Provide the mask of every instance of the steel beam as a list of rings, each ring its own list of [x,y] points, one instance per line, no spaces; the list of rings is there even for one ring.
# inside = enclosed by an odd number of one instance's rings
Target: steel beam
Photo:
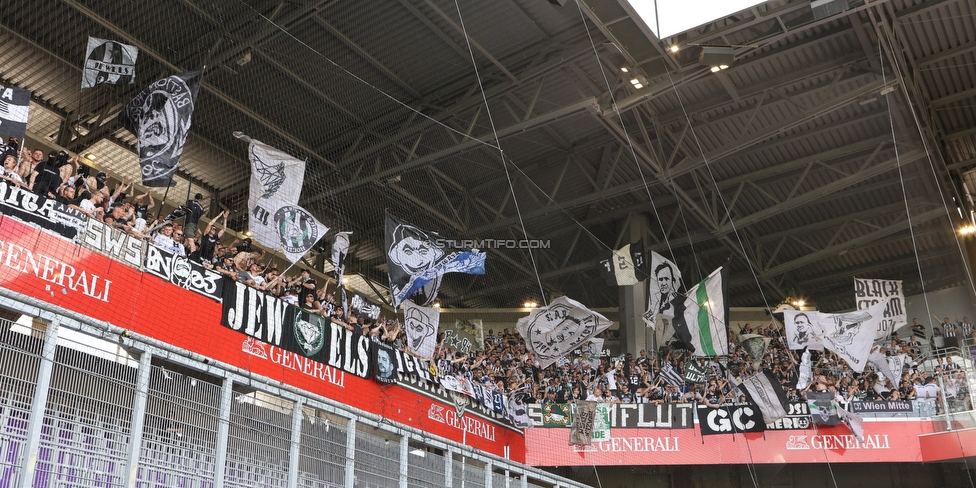
[[[764,279],[779,275],[809,264],[813,263],[863,244],[875,241],[909,229],[909,220],[906,219],[878,230],[847,241],[830,246],[820,250],[762,271],[759,276]],[[914,226],[938,219],[946,215],[945,209],[934,209],[913,217],[910,223]]]

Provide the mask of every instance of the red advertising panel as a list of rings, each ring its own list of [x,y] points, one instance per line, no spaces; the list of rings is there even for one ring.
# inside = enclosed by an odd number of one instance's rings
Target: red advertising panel
[[[923,462],[918,435],[933,432],[932,422],[919,420],[905,421],[876,421],[864,421],[865,435],[864,443],[859,442],[846,426],[825,427],[821,426],[816,429],[769,431],[751,434],[729,434],[702,436],[698,428],[666,430],[652,429],[611,429],[611,440],[586,446],[569,446],[569,428],[533,428],[525,431],[527,464],[534,466],[640,465],[657,464],[682,465],[816,463]]]
[[[524,441],[520,432],[469,412],[458,416],[464,409],[396,385],[384,385],[254,340],[221,324],[221,304],[206,296],[187,290],[9,217],[0,214],[0,286],[115,325],[132,331],[331,399],[376,415],[501,456],[509,449],[509,459],[524,463]]]

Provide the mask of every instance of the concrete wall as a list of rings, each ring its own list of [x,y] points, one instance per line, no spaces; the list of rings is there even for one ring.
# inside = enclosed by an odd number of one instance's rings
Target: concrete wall
[[[936,321],[932,314],[938,317],[940,323],[944,317],[949,317],[950,321],[957,323],[964,317],[968,317],[972,320],[976,320],[975,308],[970,290],[962,286],[926,293],[924,296],[920,294],[906,297],[906,308],[908,323],[912,324],[912,317],[918,318],[919,323],[926,325],[927,335],[931,336],[932,326]],[[906,337],[906,333],[901,333],[902,337]]]

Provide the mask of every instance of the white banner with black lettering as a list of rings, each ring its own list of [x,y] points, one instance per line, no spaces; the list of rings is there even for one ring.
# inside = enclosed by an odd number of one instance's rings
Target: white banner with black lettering
[[[875,339],[885,339],[898,329],[907,325],[907,313],[905,307],[905,299],[902,280],[860,279],[855,277],[854,282],[856,306],[858,310],[864,310],[886,299],[888,300],[884,313],[884,318],[878,323]]]

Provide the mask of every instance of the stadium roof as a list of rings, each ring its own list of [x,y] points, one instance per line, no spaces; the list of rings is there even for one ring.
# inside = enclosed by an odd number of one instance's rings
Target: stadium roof
[[[955,206],[969,213],[962,182],[976,162],[976,6],[969,0],[887,0],[769,1],[658,41],[625,0],[500,0],[491,2],[430,0],[370,2],[246,0],[129,2],[102,0],[45,1],[43,9],[8,9],[0,20],[0,82],[33,90],[30,135],[73,150],[96,153],[99,164],[121,175],[138,177],[133,137],[115,122],[121,106],[150,81],[178,72],[206,69],[175,194],[203,188],[221,206],[235,210],[236,227],[245,227],[249,171],[243,144],[230,134],[236,129],[309,161],[301,203],[333,229],[354,231],[350,270],[381,292],[385,281],[383,210],[456,239],[548,239],[548,249],[489,249],[488,275],[449,275],[441,290],[442,303],[453,308],[516,307],[543,294],[565,293],[593,307],[616,306],[619,292],[603,283],[597,261],[641,233],[656,251],[673,256],[692,283],[728,261],[733,306],[774,305],[786,296],[803,297],[827,310],[852,307],[851,277],[905,278],[907,294],[936,289],[964,282],[966,274],[953,229],[961,224]],[[79,89],[87,36],[122,41],[139,47],[136,84]],[[307,262],[326,270],[329,239]]]

